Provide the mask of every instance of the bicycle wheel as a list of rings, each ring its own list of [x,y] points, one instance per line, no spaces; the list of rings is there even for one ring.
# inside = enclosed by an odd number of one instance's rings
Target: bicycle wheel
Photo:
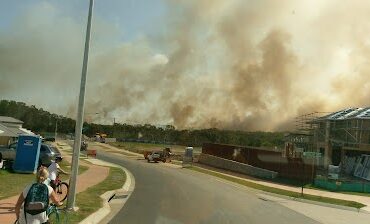
[[[51,211],[48,215],[48,220],[50,224],[58,224],[60,223],[60,219],[59,212],[58,213],[57,209],[55,209]]]
[[[65,200],[67,198],[69,185],[67,183],[63,182],[59,184],[58,184],[56,189],[56,193],[59,200],[61,202]]]

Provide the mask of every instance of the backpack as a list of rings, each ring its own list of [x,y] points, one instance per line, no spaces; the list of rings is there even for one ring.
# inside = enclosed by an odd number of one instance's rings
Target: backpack
[[[48,207],[49,203],[49,191],[47,185],[46,185],[42,183],[34,183],[31,187],[27,194],[24,205],[24,212],[33,215],[39,214],[46,211]]]

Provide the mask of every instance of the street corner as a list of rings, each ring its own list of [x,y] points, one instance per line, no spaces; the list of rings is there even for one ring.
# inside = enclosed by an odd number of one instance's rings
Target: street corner
[[[121,188],[114,190],[108,191],[99,196],[103,199],[103,207],[80,222],[80,224],[101,223],[109,223],[110,220],[115,217],[118,212],[123,208],[128,199],[129,199],[135,188],[135,181],[134,177],[130,171],[124,167],[107,162],[97,159],[88,159],[88,161],[96,165],[101,166],[107,166],[119,168],[123,170],[126,176],[125,182]]]

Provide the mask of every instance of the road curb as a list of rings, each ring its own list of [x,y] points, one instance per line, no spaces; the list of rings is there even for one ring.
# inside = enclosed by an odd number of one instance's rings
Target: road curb
[[[270,192],[260,191],[260,195],[264,195],[262,194],[268,195],[279,198],[281,198],[294,201],[298,201],[304,203],[312,204],[322,206],[328,207],[345,210],[359,212],[359,213],[363,213],[370,214],[370,212],[360,208],[360,209],[352,207],[347,206],[339,205],[328,203],[310,200],[302,198],[294,197],[272,193]]]
[[[242,185],[240,185],[249,189],[254,190],[261,193],[259,194],[262,194],[269,195],[289,200],[302,202],[305,203],[318,205],[328,207],[357,212],[361,213],[370,214],[370,212],[364,209],[365,207],[359,209],[357,208],[347,206],[339,205],[323,202],[316,201],[302,198],[294,197],[278,194],[273,193],[266,191],[261,190]],[[240,179],[243,179],[232,175],[212,170],[197,166],[198,168],[212,172],[216,173],[220,173],[220,174],[233,177]],[[228,180],[226,180],[220,177],[216,177],[216,178],[220,178],[226,181],[236,184],[239,184]],[[344,199],[340,199],[338,200],[342,200]]]
[[[111,163],[96,159],[88,159],[86,160],[96,165],[102,165],[121,168],[126,174],[126,180],[122,188],[105,192],[99,197],[103,199],[103,207],[101,208],[97,211],[90,215],[80,222],[80,224],[96,224],[100,222],[108,216],[111,212],[111,207],[109,203],[109,201],[115,197],[117,195],[119,195],[124,194],[128,196],[121,202],[122,207],[123,207],[125,203],[129,198],[134,189],[135,185],[135,181],[133,176],[131,172],[124,167]]]

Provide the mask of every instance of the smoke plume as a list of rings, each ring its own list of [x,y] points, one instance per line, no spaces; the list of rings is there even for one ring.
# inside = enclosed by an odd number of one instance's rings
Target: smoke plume
[[[85,113],[89,121],[108,123],[116,122],[131,123],[172,124],[178,128],[220,128],[246,130],[282,131],[292,129],[295,116],[316,111],[333,111],[348,107],[366,107],[370,101],[370,81],[367,77],[370,71],[370,40],[368,36],[370,29],[368,15],[370,4],[363,1],[309,1],[305,3],[294,1],[255,1],[233,0],[227,1],[205,0],[164,1],[168,9],[165,22],[154,26],[165,26],[167,32],[126,41],[119,40],[115,38],[120,31],[102,18],[95,17],[92,37]],[[54,112],[66,114],[71,117],[75,117],[83,48],[84,20],[60,16],[56,7],[49,3],[43,3],[27,10],[25,14],[16,19],[8,29],[0,31],[0,95],[5,98],[18,100],[41,106]]]

